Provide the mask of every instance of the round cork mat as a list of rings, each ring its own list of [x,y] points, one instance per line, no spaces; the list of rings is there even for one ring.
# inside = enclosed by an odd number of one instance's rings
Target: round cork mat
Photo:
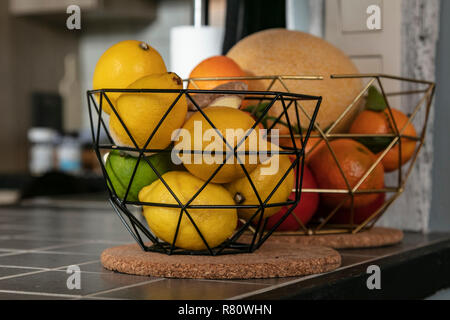
[[[302,276],[332,271],[340,266],[341,260],[339,253],[332,249],[319,246],[311,246],[307,247],[299,244],[284,245],[279,243],[267,243],[253,253],[237,254],[231,254],[215,256],[169,255],[151,252],[145,252],[136,244],[119,246],[106,249],[101,255],[101,262],[106,269],[129,274],[159,277],[174,278],[207,279],[246,279],[269,278]]]
[[[271,243],[280,243],[299,244],[307,246],[309,245],[324,246],[336,249],[341,249],[372,248],[392,245],[400,243],[403,239],[404,233],[400,230],[380,227],[377,227],[355,234],[348,233],[344,234],[316,235],[307,236],[305,235],[285,235],[281,232],[272,235],[267,241]]]

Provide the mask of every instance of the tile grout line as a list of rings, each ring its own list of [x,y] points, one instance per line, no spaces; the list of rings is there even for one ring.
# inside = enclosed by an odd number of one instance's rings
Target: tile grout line
[[[0,265],[0,268],[7,268],[24,269],[41,270],[47,269],[45,270],[51,270],[48,268],[42,267],[32,267],[24,266],[8,265]]]
[[[49,271],[66,272],[68,266],[62,266],[56,268],[48,269]],[[82,266],[88,264],[94,263],[96,262],[100,262],[100,260],[92,260],[94,261],[89,261],[76,264],[78,266]],[[86,271],[80,270],[81,273],[101,274],[103,274],[102,272],[92,271]]]
[[[29,253],[25,250],[21,251],[17,251],[4,254],[1,254],[0,257],[6,257],[11,256],[18,255],[26,253]]]
[[[274,285],[264,288],[239,295],[228,298],[225,300],[238,300],[258,294],[270,291],[276,289],[281,288],[288,285],[297,283],[323,275],[328,274],[326,273],[320,273],[322,274],[317,274],[305,276],[298,279],[275,285]]]
[[[75,246],[79,245],[88,244],[84,241],[73,243],[68,244],[64,244],[56,245],[52,246],[40,247],[33,249],[25,249],[1,248],[7,252],[9,253],[0,254],[0,257],[15,255],[17,255],[27,253],[40,253],[59,254],[57,253],[64,254],[68,254],[89,255],[94,255],[96,254],[70,252],[46,251],[44,250],[48,250],[62,248],[69,246]],[[9,252],[8,251],[5,250],[9,250]]]
[[[17,254],[25,253],[25,251],[22,251],[17,250],[13,251],[5,251],[2,253],[0,253],[0,257],[12,255]]]
[[[371,258],[376,257],[376,255],[364,254],[355,254],[349,253],[351,254],[344,252],[342,253],[338,251],[341,256],[355,257],[366,258]]]
[[[81,271],[81,274],[85,273],[90,274],[103,274],[105,273],[93,271]],[[57,269],[59,270],[52,270],[50,271],[61,272],[65,272],[65,270],[61,269]],[[115,274],[113,273],[106,273],[109,274]]]
[[[63,248],[68,246],[72,246],[81,245],[86,243],[86,241],[78,240],[81,242],[72,243],[68,244],[62,244],[50,246],[35,248],[36,249],[31,249],[29,250],[36,251],[42,251],[54,249]]]
[[[51,249],[57,249],[61,247],[63,248],[66,246],[75,246],[81,244],[85,244],[83,243],[73,243],[69,244],[64,244],[49,246],[40,247],[31,249],[25,249],[7,248],[3,248],[1,249],[8,250],[11,252],[23,253],[27,253],[35,251],[43,251]],[[20,240],[28,240],[26,239],[17,239]],[[32,241],[31,238],[30,241]]]
[[[96,262],[100,262],[100,259],[96,260],[95,260],[84,262],[78,264],[76,264],[80,266]],[[61,267],[56,268],[58,269],[63,268],[68,266],[63,266]]]
[[[192,280],[207,282],[214,282],[227,283],[231,283],[243,285],[248,285],[246,284],[253,285],[266,286],[270,286],[270,284],[259,283],[255,282],[247,281],[249,282],[240,282],[236,280],[228,280],[222,279],[224,280],[218,279],[194,279]],[[247,280],[249,279],[244,279]]]
[[[46,272],[50,270],[43,269],[42,270],[38,270],[33,272],[27,272],[19,274],[13,275],[2,277],[0,279],[1,281],[11,279],[18,277],[31,275]]]
[[[52,268],[51,267],[51,271],[58,271],[57,269],[67,268],[68,267],[72,265],[65,265],[63,266]],[[88,261],[77,264],[75,264],[79,266],[82,265],[90,263],[97,262],[100,260],[90,260],[92,261]]]
[[[27,273],[20,274],[8,276],[0,278],[0,280],[10,279],[13,278],[29,275],[47,272],[52,271],[62,271],[57,269],[59,269],[66,268],[71,265],[64,265],[66,266],[61,266],[53,268],[46,268],[38,271]],[[93,261],[88,261],[81,264],[76,264],[79,265],[96,262],[100,260],[91,260]]]
[[[113,292],[120,290],[131,288],[147,284],[162,281],[167,279],[164,278],[156,278],[158,279],[154,279],[147,281],[146,281],[139,283],[134,284],[116,288],[106,290],[95,293],[93,293],[83,296],[84,297],[93,297],[98,296],[102,294]]]
[[[84,256],[82,255],[92,256],[96,256],[99,254],[93,253],[86,253],[78,252],[60,251],[46,251],[36,250],[32,250],[26,253],[50,254],[61,255],[77,255]]]
[[[50,250],[71,247],[79,245],[100,244],[118,244],[129,243],[127,242],[118,242],[112,241],[107,243],[106,241],[100,240],[85,240],[83,241],[78,239],[74,242],[43,247],[39,247],[34,249],[24,249],[4,248],[0,248],[0,257],[17,255],[22,254],[28,253],[51,254],[81,255],[97,255],[94,253],[81,252],[59,251],[52,251]],[[21,240],[33,240],[31,239],[25,239],[15,238]],[[6,252],[2,254],[1,252]]]
[[[72,300],[81,300],[85,298],[87,298],[87,300],[129,300],[131,299],[119,298],[121,299],[117,298],[101,297],[82,296],[81,296],[74,299]]]
[[[54,293],[36,292],[24,291],[4,290],[3,290],[0,289],[0,293],[8,293],[19,294],[32,295],[49,296],[54,297],[58,297],[77,298],[82,296],[78,295],[60,294]]]
[[[57,241],[68,242],[83,241],[79,238],[72,238],[50,237],[30,236],[28,235],[16,235],[18,236],[13,236],[13,238],[9,238],[5,240],[12,240],[16,239],[21,240],[27,240],[46,241]],[[91,241],[101,243],[119,244],[128,244],[133,243],[133,238],[128,241],[122,240],[124,241],[112,241],[105,239],[91,239],[86,241]]]

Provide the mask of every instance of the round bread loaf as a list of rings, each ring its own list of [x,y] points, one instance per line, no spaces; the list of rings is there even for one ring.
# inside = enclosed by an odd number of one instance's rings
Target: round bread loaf
[[[250,76],[279,75],[308,75],[323,76],[325,80],[287,80],[286,84],[290,92],[318,96],[322,95],[323,99],[317,120],[317,122],[324,131],[337,120],[346,108],[362,90],[362,82],[358,79],[330,79],[330,74],[355,74],[359,73],[352,61],[340,50],[324,40],[306,33],[281,29],[269,29],[251,35],[243,39],[230,49],[227,56],[233,59]],[[357,104],[336,127],[334,132],[341,132],[347,129],[359,109]],[[251,80],[249,84],[249,90],[267,90],[271,80]],[[271,116],[279,116],[283,110],[281,103],[277,103],[270,111]],[[301,104],[311,116],[314,110],[315,103],[305,101]],[[296,124],[295,109],[291,107],[288,114],[292,124]],[[306,128],[310,122],[300,113],[301,127]],[[286,91],[278,81],[270,90],[277,91]]]

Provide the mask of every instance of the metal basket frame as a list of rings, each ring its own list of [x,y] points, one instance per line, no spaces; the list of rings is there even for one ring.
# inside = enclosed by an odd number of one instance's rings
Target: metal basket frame
[[[425,141],[428,125],[428,121],[435,91],[435,82],[420,80],[383,74],[351,74],[347,75],[330,75],[331,79],[368,79],[368,82],[334,122],[326,129],[321,128],[318,123],[314,122],[314,130],[319,133],[313,134],[309,138],[321,138],[304,157],[306,157],[324,141],[340,171],[347,185],[347,189],[311,189],[303,188],[301,193],[338,194],[347,195],[337,207],[330,209],[328,214],[319,221],[313,220],[305,226],[299,218],[291,211],[292,216],[300,226],[297,231],[287,232],[274,232],[274,236],[281,235],[281,236],[292,235],[296,236],[347,233],[356,233],[373,227],[390,206],[405,190],[407,181],[413,169]],[[335,128],[363,98],[372,85],[378,85],[387,107],[391,120],[394,125],[394,134],[364,134],[334,133]],[[363,138],[392,138],[391,143],[379,155],[374,163],[355,186],[350,185],[330,144],[330,140],[348,138],[354,139]],[[361,185],[374,170],[390,150],[399,144],[399,164],[397,185],[380,189],[368,190],[360,189]],[[392,194],[391,198],[385,200],[384,204],[362,223],[354,223],[354,208],[353,204],[355,195],[369,193],[387,193]],[[289,87],[288,80],[305,81],[312,81],[323,80],[323,76],[301,76],[275,75],[273,76],[216,78],[197,78],[187,80],[196,87],[196,82],[222,79],[227,80],[270,80],[267,90],[271,90],[277,82],[288,92],[292,92]],[[388,97],[408,95],[422,95],[412,112],[408,117],[408,121],[403,128],[398,127],[394,120]],[[411,140],[419,142],[409,163],[405,175],[402,166],[402,140]],[[413,84],[425,86],[423,89],[396,92],[386,92],[382,82],[387,79],[409,85]],[[403,133],[407,127],[417,117],[415,116],[425,107],[425,119],[420,129],[420,134],[416,137],[409,136]],[[345,224],[332,224],[330,221],[348,200],[352,202],[349,223]],[[296,101],[295,105],[307,118],[312,119],[311,115],[302,107],[301,103]],[[294,138],[299,138],[299,135],[294,135]],[[254,232],[259,232],[255,229],[250,229]],[[289,137],[280,135],[280,138]]]
[[[252,252],[260,247],[289,215],[300,201],[301,187],[304,163],[304,147],[309,139],[321,102],[321,97],[286,92],[264,91],[210,90],[196,90],[184,89],[180,90],[164,89],[101,89],[87,91],[88,108],[94,149],[101,166],[105,184],[109,194],[109,200],[114,210],[132,236],[144,251],[151,251],[169,254],[212,255],[244,253]],[[259,154],[259,152],[243,151],[237,150],[261,122],[264,116],[277,101],[281,103],[284,110],[278,119],[285,115],[289,125],[291,138],[294,146],[291,150],[277,151],[273,154],[295,155],[295,160],[265,200],[261,198],[245,166],[239,161],[241,167],[259,201],[259,205],[235,205],[231,206],[211,205],[196,205],[191,204],[224,165],[226,161],[216,169],[213,174],[187,203],[182,203],[158,171],[145,155],[146,153],[171,152],[167,149],[147,149],[155,134],[181,97],[191,100],[196,109],[219,135],[227,146],[231,148],[220,132],[198,105],[192,96],[197,94],[246,95],[251,99],[269,102],[261,117],[256,120],[254,125],[246,135],[233,149],[234,156],[238,159],[240,155]],[[108,93],[140,93],[177,94],[177,98],[173,101],[148,138],[144,146],[140,148],[108,96]],[[209,209],[218,209],[243,208],[256,210],[250,221],[243,221],[242,226],[237,229],[233,235],[220,245],[214,248],[210,247],[193,219],[189,213],[189,209]],[[140,162],[145,160],[178,204],[136,202],[128,201],[127,198]],[[173,241],[169,244],[159,239],[144,224],[141,217],[137,217],[133,214],[128,206],[155,206],[175,208],[181,209]],[[139,156],[130,180],[124,198],[119,198],[106,170],[101,151],[111,151],[120,150],[126,152],[137,152]],[[206,250],[199,251],[187,250],[176,247],[176,242],[182,217],[185,213],[206,246]],[[316,101],[316,105],[314,113],[308,116],[310,121],[308,128],[305,133],[301,129],[299,135],[294,133],[287,110],[301,100]],[[113,113],[118,119],[135,147],[119,146],[115,144],[104,121],[102,112],[104,103],[108,103]],[[273,195],[291,171],[296,169],[296,177],[295,200],[290,200],[280,203],[268,203]],[[269,207],[285,207],[290,207],[286,213],[272,229],[264,231],[267,220],[263,222],[264,210]],[[109,144],[101,144],[100,139],[101,129],[105,132],[109,140]],[[253,235],[250,240],[241,237],[247,231],[252,231]],[[295,107],[297,123],[301,123],[300,111]],[[251,220],[258,219],[256,229],[251,228]],[[296,146],[294,135],[301,139],[301,146]],[[194,154],[202,150],[190,150],[187,152]],[[147,245],[143,236],[150,240],[151,244]],[[99,104],[95,100],[95,95],[99,95]],[[272,128],[277,124],[279,120],[273,123]],[[94,111],[98,120],[94,120]]]
[[[316,123],[315,128],[320,134],[310,136],[321,138],[326,144],[342,174],[347,186],[346,190],[326,190],[314,189],[304,190],[305,193],[315,192],[322,193],[339,193],[348,195],[338,206],[331,210],[329,214],[318,224],[307,227],[301,226],[300,234],[314,234],[357,233],[363,230],[372,228],[395,200],[403,194],[408,179],[417,161],[418,156],[425,142],[428,125],[428,121],[435,89],[435,83],[426,81],[381,74],[362,74],[358,75],[332,75],[331,79],[370,79],[363,89],[347,107],[338,119],[325,132]],[[333,129],[364,96],[364,95],[373,84],[377,84],[386,103],[390,119],[394,127],[394,134],[345,134],[333,133]],[[355,186],[351,187],[330,144],[330,140],[341,138],[392,138],[391,142],[379,155],[375,162]],[[397,185],[381,189],[367,190],[361,190],[360,186],[375,169],[383,159],[398,143],[399,148]],[[386,200],[382,206],[373,213],[366,220],[359,224],[354,223],[354,208],[353,203],[355,195],[367,193],[392,193],[392,197]],[[413,109],[406,124],[400,128],[394,119],[388,97],[412,95],[423,94]],[[383,79],[412,83],[427,86],[423,89],[387,93],[383,85]],[[350,220],[348,224],[340,225],[334,225],[328,222],[349,199],[352,201]],[[410,140],[418,143],[404,175],[402,161],[402,140]],[[403,133],[416,117],[421,108],[425,108],[425,118],[418,137],[409,136]],[[319,145],[320,141],[310,150],[312,151]]]

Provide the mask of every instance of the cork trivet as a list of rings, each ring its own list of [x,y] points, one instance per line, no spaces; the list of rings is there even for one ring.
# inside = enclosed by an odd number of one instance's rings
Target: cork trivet
[[[365,248],[372,248],[393,245],[399,243],[403,240],[403,232],[400,230],[380,227],[376,227],[356,234],[339,234],[302,236],[294,235],[283,235],[282,232],[273,234],[267,241],[273,243],[284,243],[295,244],[324,246],[336,249]]]
[[[212,256],[168,255],[151,252],[145,252],[136,244],[119,246],[104,250],[101,256],[101,262],[106,269],[129,274],[159,277],[174,278],[207,279],[245,279],[268,278],[302,276],[332,271],[340,266],[341,260],[339,253],[332,249],[318,246],[307,247],[297,244],[284,245],[277,243],[267,243],[253,253]]]

